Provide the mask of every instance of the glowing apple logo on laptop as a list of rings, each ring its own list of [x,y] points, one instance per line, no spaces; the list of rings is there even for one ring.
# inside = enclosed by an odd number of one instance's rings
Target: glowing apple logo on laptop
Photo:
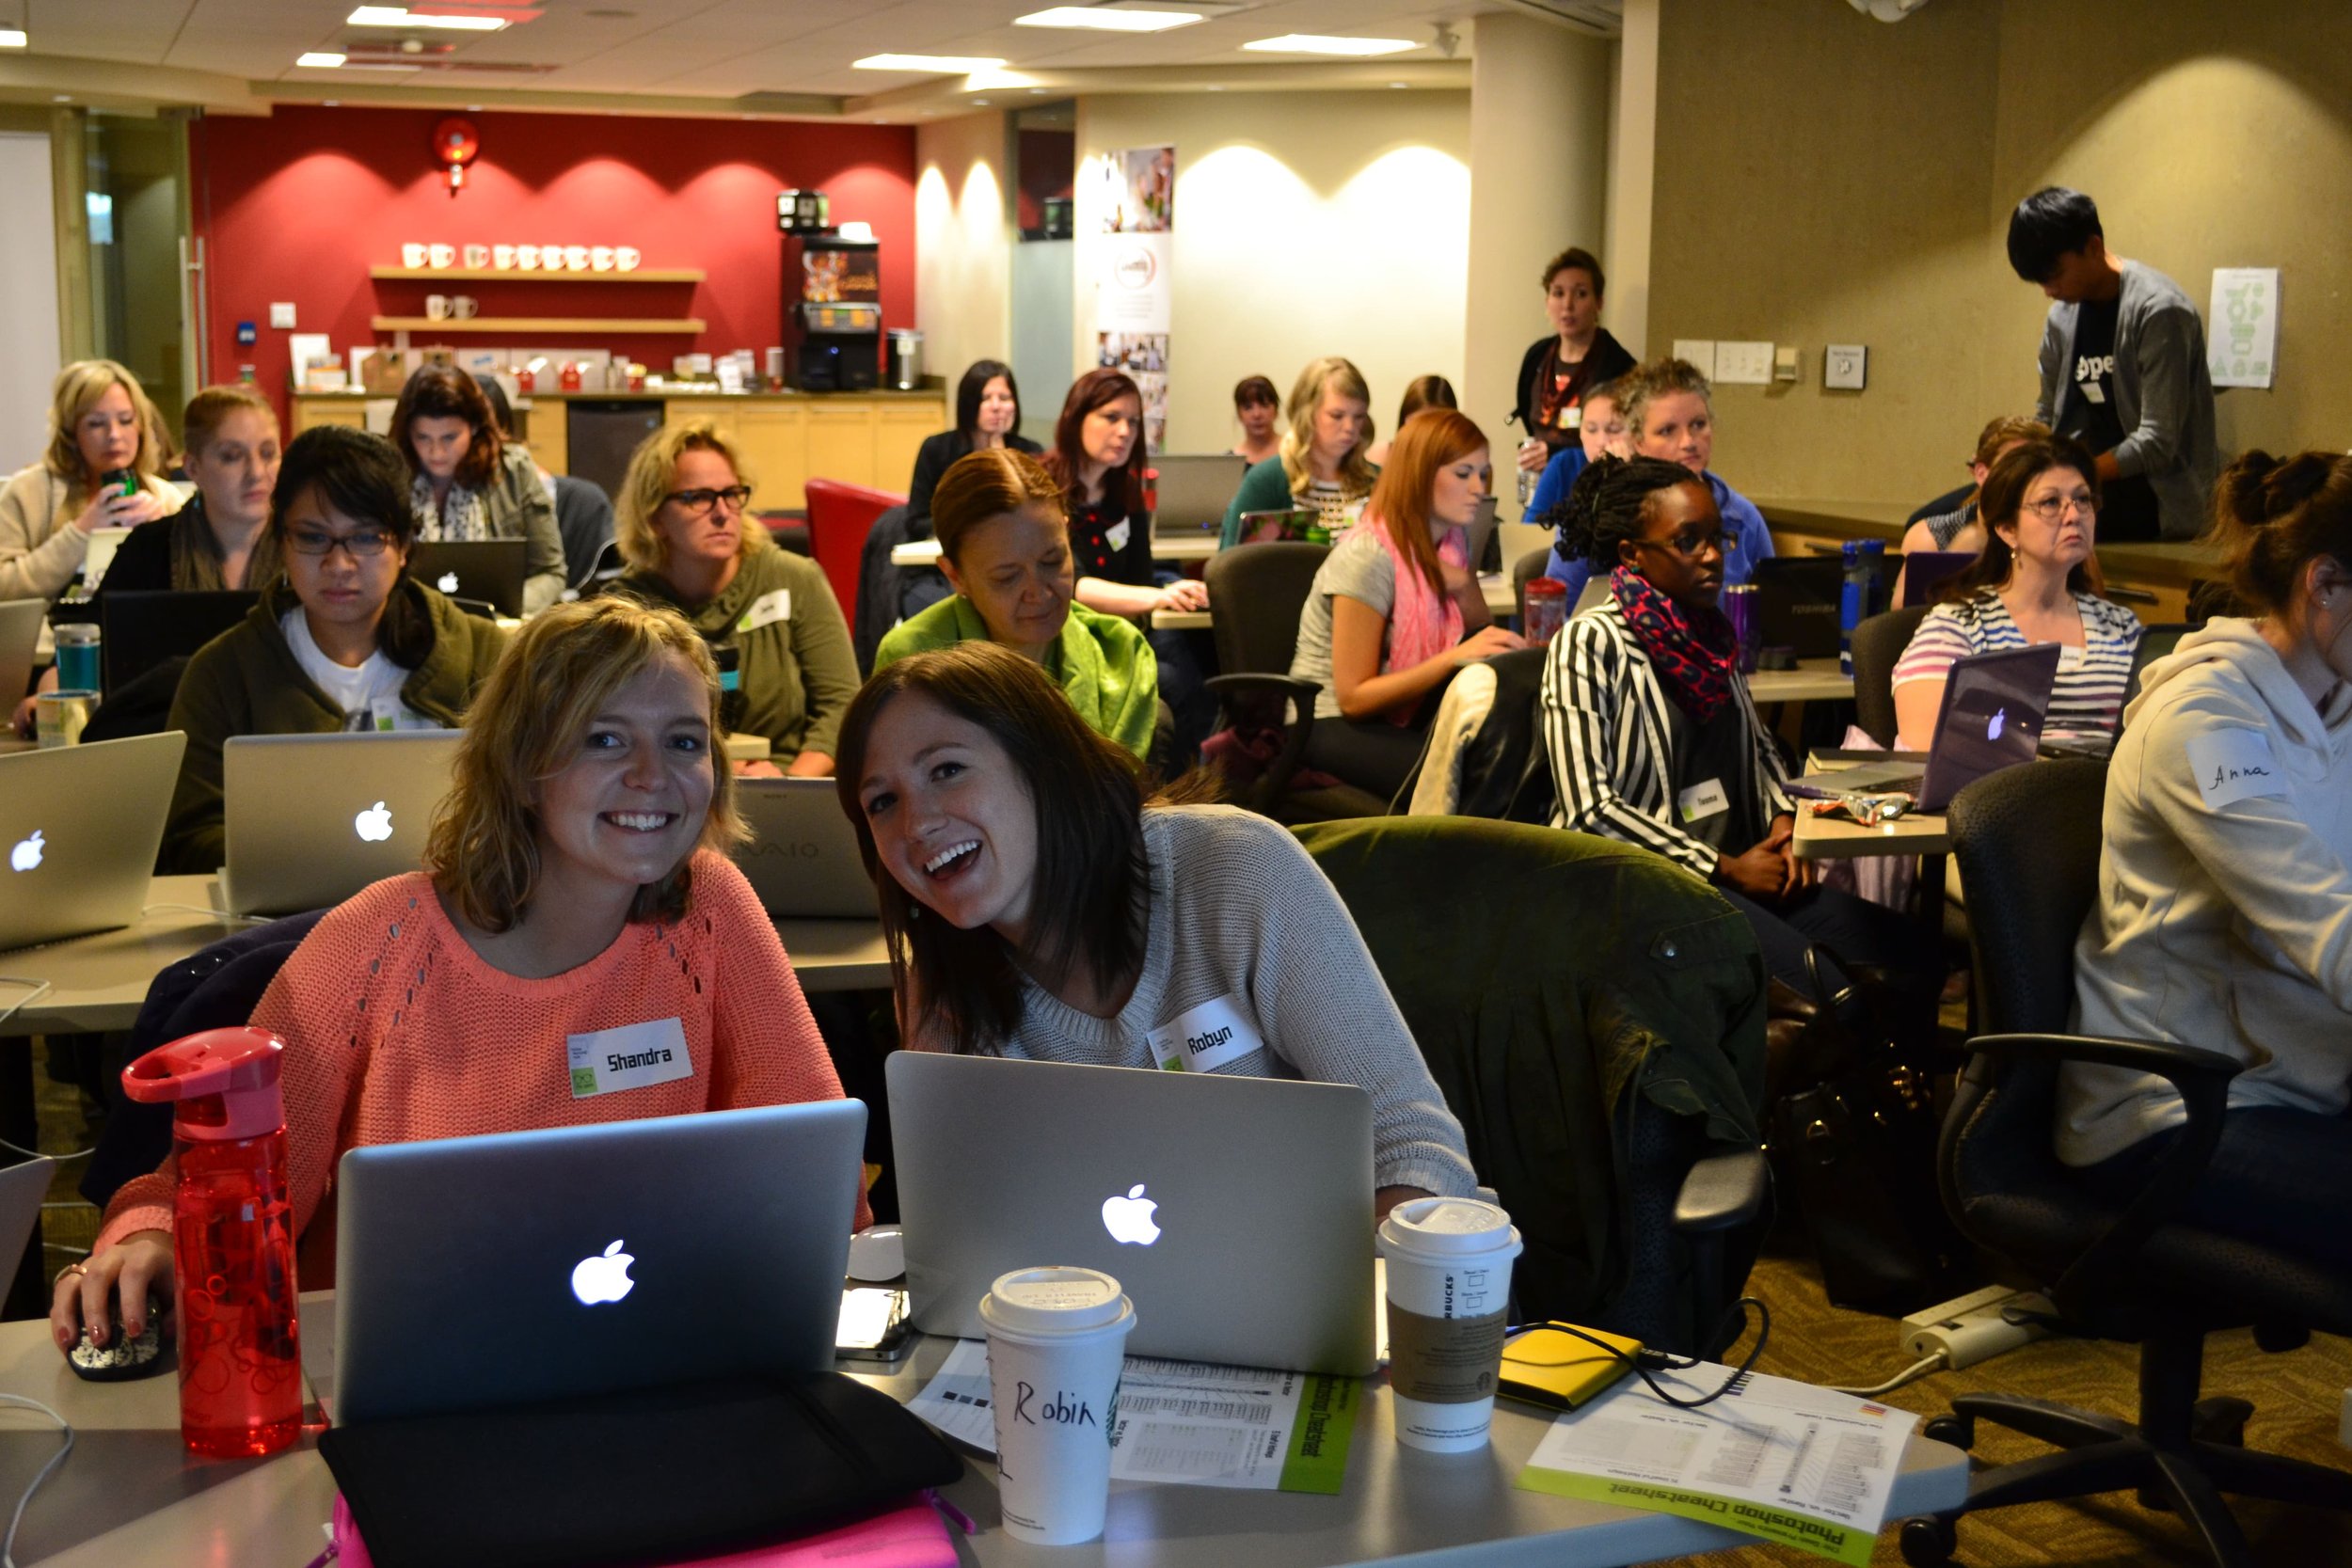
[[[1116,1242],[1124,1244],[1149,1245],[1156,1242],[1162,1231],[1152,1218],[1157,1204],[1144,1196],[1146,1183],[1137,1183],[1129,1189],[1125,1196],[1112,1196],[1102,1204],[1102,1218],[1107,1231]]]
[[[361,840],[373,843],[389,839],[393,831],[391,816],[384,800],[378,800],[373,807],[358,814],[355,818],[355,831]]]
[[[1987,741],[1996,741],[2001,737],[2007,723],[2005,707],[1997,708],[1988,722],[1987,733]]]
[[[43,832],[36,829],[30,836],[12,847],[9,857],[10,869],[15,872],[24,872],[37,868],[41,863],[44,850]]]
[[[437,590],[446,594],[455,594],[460,587],[460,579],[454,570],[443,572],[437,581]]]
[[[576,1265],[571,1275],[571,1289],[581,1305],[590,1306],[619,1301],[629,1293],[635,1284],[627,1272],[634,1260],[633,1256],[621,1251],[624,1242],[616,1239],[603,1253],[584,1259]]]

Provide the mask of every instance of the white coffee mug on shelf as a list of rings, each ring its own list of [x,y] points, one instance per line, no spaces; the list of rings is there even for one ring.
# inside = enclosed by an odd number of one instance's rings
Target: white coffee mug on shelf
[[[411,270],[421,269],[426,266],[430,248],[422,243],[405,243],[401,245],[402,265]]]
[[[460,294],[452,297],[450,301],[450,319],[461,321],[475,319],[478,313],[478,301],[472,296]]]
[[[425,295],[424,306],[427,319],[437,321],[449,319],[451,312],[451,300],[449,296],[437,293]]]
[[[468,244],[463,248],[463,264],[467,269],[481,270],[490,265],[490,248],[486,245],[476,244]]]
[[[511,245],[501,244],[491,246],[492,265],[495,270],[505,271],[514,269],[516,262],[516,248]]]
[[[534,271],[540,268],[540,249],[534,245],[522,245],[516,247],[516,264],[520,271]]]
[[[575,245],[564,247],[564,265],[567,271],[588,271],[590,266],[590,255],[589,246]]]
[[[623,245],[614,247],[615,265],[617,270],[624,272],[632,272],[638,269],[642,260],[641,252],[634,247]]]
[[[454,264],[455,251],[453,245],[443,243],[437,243],[430,245],[428,250],[429,265],[436,269],[446,269]]]
[[[608,272],[612,270],[614,265],[614,253],[612,247],[600,245],[591,247],[589,253],[591,270],[597,272]]]

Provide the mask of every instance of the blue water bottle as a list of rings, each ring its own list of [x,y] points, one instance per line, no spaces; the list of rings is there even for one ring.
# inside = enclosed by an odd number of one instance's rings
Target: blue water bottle
[[[1874,565],[1865,562],[1861,541],[1849,540],[1842,545],[1842,581],[1839,613],[1840,673],[1850,679],[1853,673],[1851,641],[1855,626],[1867,616]]]

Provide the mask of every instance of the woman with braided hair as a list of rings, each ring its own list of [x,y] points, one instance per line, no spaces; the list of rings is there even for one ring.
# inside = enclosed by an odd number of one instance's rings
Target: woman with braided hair
[[[1539,705],[1558,798],[1551,825],[1621,840],[1654,851],[1708,881],[1750,918],[1772,975],[1809,993],[1805,950],[1822,944],[1822,976],[1850,1024],[1863,1021],[1845,978],[1857,965],[1932,972],[1936,960],[1908,929],[1851,895],[1816,885],[1813,867],[1792,853],[1793,814],[1784,760],[1756,715],[1738,665],[1736,639],[1716,603],[1724,579],[1724,524],[1709,485],[1680,464],[1657,458],[1603,456],[1579,476],[1567,501],[1561,537],[1610,581],[1611,596],[1570,622],[1549,646]]]

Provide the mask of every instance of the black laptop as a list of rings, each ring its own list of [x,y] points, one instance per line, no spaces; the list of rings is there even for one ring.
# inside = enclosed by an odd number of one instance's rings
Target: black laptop
[[[1838,657],[1840,649],[1840,610],[1843,581],[1842,555],[1805,555],[1772,556],[1756,562],[1752,580],[1756,590],[1761,646],[1792,648],[1798,659]],[[1877,602],[1890,605],[1892,586],[1903,558],[1891,550],[1879,559]]]
[[[464,541],[419,541],[410,547],[407,571],[410,578],[433,587],[448,596],[487,603],[501,616],[516,617],[521,614],[525,578],[527,541],[515,539]]]
[[[103,689],[109,695],[171,658],[191,656],[210,641],[242,622],[262,597],[258,592],[224,591],[114,590],[102,594],[96,602],[102,626]]]

